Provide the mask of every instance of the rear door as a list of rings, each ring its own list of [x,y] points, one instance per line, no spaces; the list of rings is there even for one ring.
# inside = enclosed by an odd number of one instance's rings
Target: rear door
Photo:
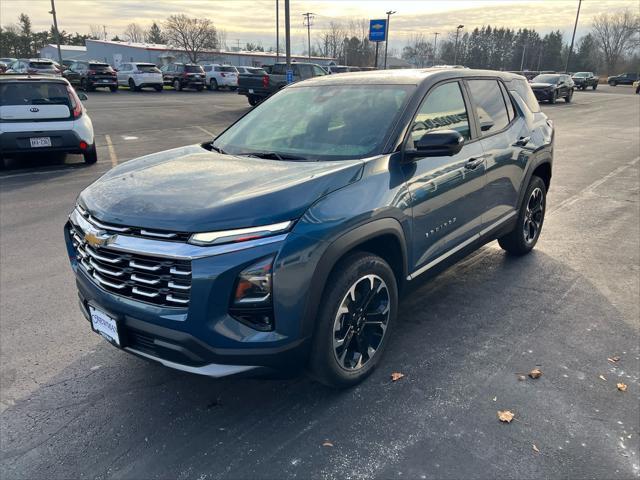
[[[129,75],[131,72],[132,68],[132,64],[127,63],[123,63],[120,67],[116,73],[117,77],[118,84],[123,85],[127,85],[128,83]]]
[[[483,202],[485,210],[482,220],[483,230],[514,217],[517,205],[518,197],[525,171],[529,158],[529,151],[526,146],[528,142],[528,128],[525,120],[514,107],[513,101],[501,81],[493,78],[467,80],[466,83],[475,114],[482,147],[486,156],[486,184]]]
[[[483,210],[483,194],[485,182],[485,166],[482,147],[475,134],[470,119],[468,101],[459,81],[454,80],[435,85],[426,96],[413,120],[407,148],[411,148],[413,143],[429,132],[439,130],[457,130],[466,140],[459,154],[451,156],[426,157],[402,165],[411,198],[411,207],[413,218],[413,237],[412,270],[415,275],[429,268],[454,251],[462,248],[474,240],[480,229]]]

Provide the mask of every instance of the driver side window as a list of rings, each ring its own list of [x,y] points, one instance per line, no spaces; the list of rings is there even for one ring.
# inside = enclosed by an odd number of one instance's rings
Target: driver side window
[[[413,147],[418,140],[427,133],[439,130],[454,130],[458,132],[468,141],[471,137],[469,119],[463,96],[458,82],[450,82],[438,86],[430,92],[417,113],[411,128],[411,147]]]

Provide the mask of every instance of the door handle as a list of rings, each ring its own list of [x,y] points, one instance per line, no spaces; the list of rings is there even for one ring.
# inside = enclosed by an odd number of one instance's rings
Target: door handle
[[[530,137],[528,136],[524,137],[520,137],[513,145],[514,146],[526,146],[529,141],[530,141]]]
[[[480,157],[482,158],[472,158],[468,160],[465,164],[465,168],[470,170],[474,170],[475,169],[484,162],[484,157]]]

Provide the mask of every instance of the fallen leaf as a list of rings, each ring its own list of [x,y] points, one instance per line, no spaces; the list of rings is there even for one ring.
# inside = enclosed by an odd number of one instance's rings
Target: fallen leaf
[[[528,375],[533,379],[537,379],[538,378],[542,375],[542,371],[538,368],[534,368],[534,369],[530,371]]]
[[[496,402],[497,401],[497,397],[493,397],[493,401]]]
[[[395,382],[396,381],[404,377],[405,376],[403,373],[397,372],[393,372],[391,375],[391,380]]]
[[[506,410],[502,411],[497,411],[497,415],[500,421],[508,423],[510,423],[516,415],[513,412]]]
[[[524,375],[519,375],[518,378],[519,381],[523,381],[527,379],[526,378]]]
[[[604,381],[606,381],[606,379],[603,375],[599,375],[599,378]]]
[[[535,444],[532,444],[532,446],[533,450],[537,453],[541,453],[540,452],[538,448]]]
[[[623,383],[617,383],[617,389],[620,391],[625,392],[627,388],[627,385]]]
[[[608,357],[607,359],[609,362],[614,363],[618,362],[620,359],[620,357],[618,356]]]
[[[322,443],[322,446],[325,447],[334,447],[333,443],[329,442],[330,441],[326,441]]]

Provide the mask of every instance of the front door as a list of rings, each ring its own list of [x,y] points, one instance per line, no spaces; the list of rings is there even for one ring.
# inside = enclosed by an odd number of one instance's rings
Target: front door
[[[461,86],[457,80],[435,86],[427,95],[414,118],[407,148],[412,148],[414,143],[428,132],[436,130],[457,130],[465,139],[465,144],[457,155],[419,158],[403,166],[406,181],[411,197],[411,208],[413,217],[412,272],[416,275],[436,264],[451,252],[459,249],[472,242],[479,232],[484,208],[483,193],[485,182],[485,161],[482,147],[472,134],[469,111]]]

